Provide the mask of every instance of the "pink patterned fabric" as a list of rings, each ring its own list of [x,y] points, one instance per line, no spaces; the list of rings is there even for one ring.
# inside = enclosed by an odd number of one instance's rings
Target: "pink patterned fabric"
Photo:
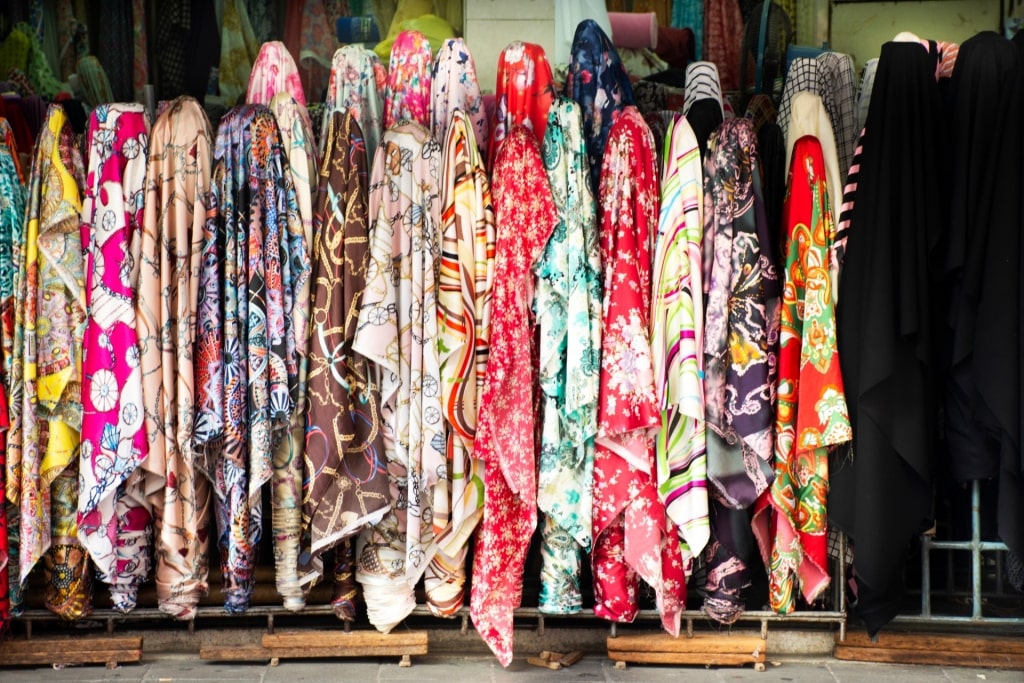
[[[288,92],[300,104],[306,107],[306,100],[299,74],[295,62],[283,43],[279,41],[270,41],[263,44],[253,66],[248,83],[246,103],[269,105],[274,96],[280,92]]]
[[[387,77],[384,101],[384,130],[390,129],[402,120],[410,120],[429,128],[431,124],[431,76],[433,68],[433,55],[429,41],[423,34],[417,31],[403,31],[396,39],[392,47]]]

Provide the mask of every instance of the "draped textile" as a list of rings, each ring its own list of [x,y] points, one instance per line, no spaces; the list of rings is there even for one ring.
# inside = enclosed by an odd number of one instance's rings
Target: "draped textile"
[[[302,85],[310,100],[320,99],[329,76],[330,59],[338,45],[338,41],[335,22],[339,16],[348,14],[347,3],[336,0],[305,0],[289,3],[286,11],[285,28],[285,39],[291,52],[295,57],[300,69]],[[344,13],[339,5],[345,5]]]
[[[584,135],[587,147],[591,179],[591,191],[596,195],[599,183],[604,150],[616,111],[625,106],[634,104],[633,92],[628,76],[617,51],[610,39],[595,21],[587,18],[577,26],[571,50],[571,58],[564,88],[564,94],[579,104],[583,114]]]
[[[781,310],[774,458],[775,480],[756,505],[754,526],[769,575],[769,595],[772,609],[783,614],[795,610],[798,594],[811,604],[821,596],[829,584],[827,542],[828,448],[849,441],[852,436],[844,394],[837,346],[834,307],[828,264],[835,228],[826,185],[826,164],[820,143],[811,135],[797,140],[791,164],[789,190],[783,214],[786,235]]]
[[[246,103],[268,105],[278,93],[288,93],[299,104],[305,107],[306,99],[295,62],[283,43],[279,41],[271,41],[262,44],[249,76],[246,97]]]
[[[581,552],[589,552],[592,544],[593,469],[600,373],[602,307],[601,266],[596,220],[596,203],[591,189],[581,106],[566,98],[558,98],[552,106],[542,148],[544,164],[559,219],[534,270],[537,280],[533,306],[539,330],[539,383],[542,394],[541,437],[537,503],[545,517],[543,529],[540,610],[561,615],[578,612],[583,605],[580,587]]]
[[[431,126],[431,76],[433,68],[433,53],[429,42],[423,34],[417,31],[403,31],[398,36],[392,46],[388,69],[384,102],[383,126],[385,130],[390,129],[402,121],[409,120],[424,126]]]
[[[535,445],[535,373],[537,353],[530,307],[534,289],[531,268],[537,263],[558,219],[536,137],[527,126],[514,125],[501,147],[495,148],[493,192],[497,238],[492,308],[491,349],[480,407],[475,453],[484,463],[484,512],[475,546],[470,612],[476,629],[504,667],[511,663],[513,654],[513,610],[521,603],[526,554],[537,523]]]
[[[232,106],[245,95],[252,68],[260,50],[260,46],[255,37],[248,15],[244,0],[224,0],[221,15],[221,46],[218,77],[220,95]]]
[[[856,78],[853,59],[850,55],[828,51],[818,56],[821,85],[821,95],[830,120],[837,152],[841,180],[844,184],[852,160],[853,152],[858,132],[856,106]],[[840,204],[837,191],[833,190],[833,208]]]
[[[693,32],[696,58],[700,60],[704,57],[703,45],[704,23],[704,0],[673,0],[671,26],[675,28],[690,28]]]
[[[376,365],[381,377],[381,410],[393,508],[379,525],[363,532],[359,539],[357,580],[362,584],[370,623],[387,633],[410,613],[416,603],[413,590],[435,553],[433,518],[438,515],[447,516],[448,510],[434,511],[437,490],[446,474],[446,465],[438,351],[437,282],[440,259],[439,207],[440,147],[421,124],[406,121],[385,133],[372,171],[369,207],[373,221],[369,241],[370,258],[353,349]]]
[[[10,630],[12,598],[11,593],[11,584],[18,585],[17,576],[12,576],[15,564],[11,562],[11,546],[8,531],[6,452],[6,437],[9,424],[7,400],[7,386],[4,391],[0,392],[0,638],[6,638]]]
[[[837,150],[837,142],[834,136],[828,113],[820,96],[814,92],[803,91],[795,94],[791,101],[790,113],[786,133],[786,168],[791,168],[794,147],[797,140],[808,135],[815,137],[821,146],[825,169],[826,190],[829,194],[829,206],[840,205],[842,201],[841,191],[846,173],[839,164],[840,159]]]
[[[375,66],[381,63],[373,51],[358,45],[347,45],[338,49],[333,57],[321,129],[320,144],[321,151],[325,147],[328,127],[334,111],[349,111],[359,124],[366,151],[368,164],[372,163],[382,133],[383,103],[376,81]]]
[[[436,490],[449,496],[450,515],[441,517],[435,504],[434,525],[438,551],[427,571],[425,584],[429,609],[437,616],[452,616],[464,603],[465,564],[471,536],[483,514],[484,464],[474,453],[478,421],[478,411],[488,358],[491,329],[491,300],[494,283],[495,229],[490,185],[481,152],[476,147],[472,121],[464,110],[455,110],[445,139],[443,172],[441,188],[441,263],[438,284],[438,314],[442,410],[448,427],[446,441],[449,476]]]
[[[873,59],[869,59],[865,64],[862,71],[862,75],[858,91],[857,106],[857,126],[858,130],[863,129],[866,122],[868,111],[870,107],[870,101],[874,83],[874,79],[877,72],[878,58]]]
[[[748,102],[745,117],[751,120],[754,126],[755,131],[759,134],[763,127],[768,124],[773,124],[777,122],[777,112],[771,96],[763,93],[754,94]]]
[[[231,110],[221,122],[214,155],[213,199],[217,211],[211,211],[204,229],[196,350],[197,410],[194,443],[200,451],[203,468],[214,483],[226,611],[239,612],[246,610],[256,580],[253,573],[257,546],[261,535],[262,487],[273,476],[272,445],[287,432],[298,391],[298,362],[293,333],[295,293],[308,261],[293,183],[276,120],[263,105],[247,105]]]
[[[651,354],[657,397],[662,412],[656,447],[658,491],[667,515],[680,530],[683,565],[689,577],[694,557],[699,557],[709,539],[707,465],[705,439],[703,375],[703,288],[702,247],[704,216],[702,165],[696,138],[685,118],[679,117],[670,125],[664,146],[665,168],[662,175],[659,218],[654,259],[651,313]]]
[[[160,610],[178,619],[193,619],[199,601],[207,592],[209,535],[213,532],[211,489],[207,478],[200,474],[193,447],[196,386],[193,364],[203,228],[212,205],[211,127],[202,108],[193,98],[184,97],[174,100],[156,121],[150,134],[136,311],[146,435],[149,453],[142,466],[147,472],[146,490],[154,509],[154,554],[156,594]]]
[[[603,296],[602,349],[597,444],[594,467],[593,566],[596,615],[612,621],[629,622],[638,614],[638,579],[643,579],[655,592],[663,627],[674,636],[678,634],[685,597],[685,578],[677,532],[658,496],[653,441],[661,420],[657,399],[650,347],[651,245],[656,234],[659,205],[658,176],[651,133],[634,106],[621,111],[611,131],[601,170],[600,205],[600,245],[603,268]]]
[[[77,462],[73,459],[79,442],[82,415],[81,392],[81,353],[85,319],[84,300],[85,285],[79,224],[84,168],[63,108],[52,104],[35,150],[22,238],[14,243],[13,259],[18,269],[14,279],[15,317],[10,383],[11,397],[7,460],[7,491],[12,507],[18,507],[18,591],[35,565],[46,555],[46,604],[64,619],[76,619],[90,612],[87,569],[86,561],[63,562],[65,557],[84,558],[84,550],[77,544]],[[58,581],[59,564],[70,569],[63,584]]]
[[[303,487],[303,522],[311,537],[311,559],[304,559],[305,583],[324,574],[322,554],[344,541],[343,553],[352,551],[349,539],[365,526],[377,523],[392,505],[387,472],[380,409],[380,387],[366,357],[352,350],[369,267],[368,181],[367,153],[355,113],[333,112],[327,131],[324,159],[320,168],[313,242],[313,286],[309,336],[309,367],[306,396],[305,481]],[[355,619],[354,606],[344,599],[334,606],[337,617],[348,620]]]
[[[698,61],[687,65],[685,77],[683,114],[688,114],[690,109],[696,102],[706,99],[710,99],[716,101],[724,117],[724,112],[722,94],[722,88],[719,76],[718,68],[714,63],[706,61]]]
[[[456,109],[464,111],[469,118],[477,149],[482,157],[486,160],[489,127],[472,54],[463,38],[452,38],[445,41],[438,52],[433,69],[431,84],[431,127],[434,139],[440,142],[446,139],[446,133]]]
[[[538,143],[544,138],[548,115],[555,93],[551,66],[543,48],[537,44],[513,41],[499,55],[496,84],[494,120],[490,132],[488,164],[493,169],[499,147],[515,125],[522,125],[534,133]]]
[[[741,53],[741,36],[744,30],[744,25],[738,2],[731,0],[706,3],[704,20],[704,44],[706,60],[717,65],[724,91],[738,90]]]
[[[851,215],[837,314],[838,344],[854,438],[854,456],[830,471],[829,514],[832,522],[853,539],[858,592],[856,611],[873,634],[895,615],[902,595],[903,562],[907,543],[927,526],[932,504],[931,479],[936,440],[934,304],[940,266],[939,247],[946,222],[943,207],[942,165],[936,155],[943,130],[942,101],[934,75],[934,58],[916,44],[891,42],[882,47],[863,143],[856,202]]]
[[[146,498],[143,472],[138,468],[148,454],[144,417],[141,368],[136,325],[136,303],[141,224],[143,215],[149,126],[148,117],[142,104],[102,105],[92,113],[85,146],[89,154],[81,232],[87,260],[85,299],[88,314],[83,343],[82,401],[83,409],[79,471],[81,485],[78,508],[79,537],[96,567],[97,578],[109,585],[114,609],[128,612],[136,606],[138,588],[149,576],[152,545],[152,506]]]
[[[783,131],[784,135],[788,135],[794,99],[800,92],[809,92],[815,95],[821,95],[820,62],[815,58],[805,58],[801,57],[793,60],[787,73],[779,105],[777,121]]]
[[[98,10],[102,20],[102,30],[96,31],[97,43],[97,55],[108,77],[114,98],[112,101],[120,102],[131,100],[133,96],[133,59],[135,55],[133,11],[133,0],[98,0]]]
[[[288,431],[274,447],[272,489],[272,524],[277,587],[286,608],[297,610],[305,604],[299,577],[299,559],[302,530],[303,447],[305,440],[305,405],[311,300],[310,259],[291,263],[293,300],[291,333],[297,361],[297,387]],[[299,222],[288,221],[288,229],[295,231],[288,238],[304,243],[304,253],[310,253],[313,240],[313,210],[318,180],[318,173],[313,136],[305,108],[287,92],[278,92],[270,102],[270,108],[277,122],[297,204]]]
[[[756,557],[748,510],[773,481],[773,434],[780,294],[773,250],[774,239],[765,221],[756,140],[750,120],[729,119],[711,137],[704,167],[704,284],[706,296],[704,350],[705,374],[704,378],[708,475],[712,488],[711,530],[714,540],[704,552],[709,564],[705,609],[714,620],[731,624],[743,610],[742,590],[749,582],[749,567]]]
[[[145,11],[145,0],[132,0],[132,48],[133,56],[132,79],[132,93],[135,101],[141,101],[144,94],[144,86],[150,82],[149,73],[147,26]]]

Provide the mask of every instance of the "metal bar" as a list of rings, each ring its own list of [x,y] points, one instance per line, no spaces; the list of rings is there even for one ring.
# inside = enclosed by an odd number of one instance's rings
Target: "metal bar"
[[[1013,626],[1024,627],[1024,618],[1000,617],[989,617],[979,618],[963,616],[939,615],[932,615],[928,617],[920,615],[899,615],[893,619],[892,623],[897,624],[917,625],[940,624],[969,624],[977,626]]]
[[[928,534],[921,535],[921,551],[922,555],[921,564],[921,614],[926,616],[931,614],[931,578],[930,573],[931,569],[930,556],[930,552],[932,548],[932,537]]]
[[[975,546],[975,541],[932,541],[930,544],[931,548],[937,550],[973,550]],[[979,540],[977,544],[978,549],[982,551],[1001,551],[1006,550],[1005,544],[998,542],[983,542]]]
[[[980,511],[980,481],[975,479],[972,483],[971,496],[971,526],[972,542],[971,546],[972,560],[972,616],[976,619],[982,619],[982,582],[981,555],[982,549]]]

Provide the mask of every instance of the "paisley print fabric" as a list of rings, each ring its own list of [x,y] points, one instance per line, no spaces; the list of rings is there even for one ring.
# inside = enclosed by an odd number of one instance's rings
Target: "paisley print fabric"
[[[438,550],[427,571],[425,582],[428,606],[437,616],[453,616],[464,603],[465,566],[470,538],[483,513],[484,477],[483,461],[474,456],[479,402],[482,393],[489,352],[492,289],[494,285],[495,229],[490,186],[480,151],[476,148],[472,122],[465,111],[454,110],[446,138],[441,193],[441,260],[438,284],[438,338],[442,409],[447,427],[446,448],[448,467],[447,479],[438,484],[439,495],[447,495],[449,503],[435,506],[433,522]]]
[[[639,610],[637,594],[641,578],[655,591],[663,626],[671,634],[678,634],[685,597],[685,579],[677,534],[658,496],[653,441],[660,422],[649,341],[651,277],[650,246],[657,227],[659,193],[652,135],[635,107],[623,109],[611,130],[601,170],[600,205],[600,238],[604,290],[601,368],[601,390],[598,407],[598,431],[594,470],[593,565],[596,615],[612,621],[631,622]]]
[[[580,104],[583,114],[583,122],[591,175],[591,190],[596,194],[599,182],[604,149],[614,118],[614,113],[624,106],[634,104],[633,92],[628,76],[617,51],[609,38],[596,22],[587,18],[577,26],[571,50],[572,57],[565,83],[564,94]]]
[[[193,619],[199,599],[207,593],[208,548],[212,522],[211,491],[208,479],[196,467],[193,444],[196,387],[193,366],[201,250],[204,225],[211,207],[211,127],[202,108],[194,99],[185,97],[174,100],[155,122],[150,137],[136,310],[136,318],[148,454],[142,466],[146,473],[146,491],[153,506],[155,521],[154,557],[156,593],[160,610],[180,619]]]
[[[222,9],[221,46],[218,79],[220,94],[229,105],[237,103],[246,93],[248,81],[252,72],[252,66],[260,50],[260,45],[257,41],[248,17],[247,9],[244,0],[224,0]]]
[[[148,578],[151,563],[152,507],[145,495],[143,474],[138,467],[148,454],[144,417],[140,357],[136,327],[136,297],[149,125],[148,117],[142,105],[101,105],[91,114],[86,142],[89,157],[81,227],[87,262],[85,298],[88,316],[83,344],[82,402],[83,410],[79,469],[81,485],[78,508],[79,536],[95,566],[98,579],[109,585],[114,608],[122,612],[134,609],[139,585]]]
[[[489,163],[492,168],[499,148],[514,126],[522,125],[531,130],[539,143],[544,137],[549,111],[555,96],[552,69],[544,50],[540,45],[513,40],[500,54],[498,63],[494,118],[487,147]]]
[[[499,148],[494,162],[493,193],[497,236],[490,353],[480,405],[475,453],[484,463],[484,512],[475,547],[470,611],[475,627],[503,666],[511,664],[513,653],[513,611],[521,602],[526,555],[537,522],[534,389],[538,350],[533,333],[534,323],[529,306],[534,290],[531,269],[539,260],[558,219],[536,137],[526,126],[516,125]]]
[[[386,633],[406,617],[415,605],[413,589],[427,568],[435,549],[432,519],[436,516],[447,517],[448,509],[433,510],[446,496],[446,484],[440,481],[447,476],[437,340],[437,283],[440,260],[439,205],[439,179],[441,171],[441,149],[422,125],[409,121],[385,132],[371,175],[369,207],[373,222],[369,242],[370,257],[353,350],[375,363],[380,374],[384,441],[390,478],[392,510],[379,525],[361,534],[357,578],[363,587],[369,619],[380,630]]]
[[[92,611],[93,578],[88,552],[78,541],[79,528],[76,523],[76,511],[79,487],[74,467],[68,467],[55,478],[52,484],[52,505],[51,512],[52,544],[42,559],[44,587],[43,598],[45,607],[66,621],[71,621],[88,616]]]
[[[681,551],[687,575],[691,573],[693,559],[699,556],[709,539],[707,468],[705,440],[703,374],[703,296],[702,243],[704,226],[702,165],[697,140],[685,118],[679,117],[668,128],[665,147],[665,169],[662,177],[660,211],[654,261],[651,342],[652,361],[662,420],[656,443],[658,490],[668,516],[679,529],[682,537]]]
[[[540,610],[560,614],[578,612],[583,605],[580,587],[581,553],[591,550],[593,465],[600,375],[601,331],[601,265],[597,231],[595,199],[591,191],[581,108],[577,103],[560,97],[551,109],[542,148],[543,161],[559,219],[534,270],[538,280],[533,305],[539,331],[539,384],[542,392],[538,506],[545,516],[543,531]]]
[[[374,52],[358,45],[347,45],[340,48],[334,53],[321,128],[320,147],[322,151],[326,144],[328,127],[334,111],[350,112],[359,124],[366,151],[368,164],[372,162],[381,137],[383,117],[383,102],[376,78],[376,68],[383,70],[383,66]]]
[[[444,41],[438,53],[434,64],[431,82],[431,127],[434,139],[442,143],[446,138],[446,133],[456,110],[463,110],[469,119],[477,148],[481,156],[486,159],[489,134],[489,126],[479,84],[477,80],[475,64],[468,46],[462,38],[452,38]]]
[[[430,114],[431,98],[431,78],[433,63],[433,53],[429,42],[423,34],[417,31],[403,31],[397,37],[392,47],[386,82],[383,125],[386,130],[392,128],[402,121],[408,120],[427,127],[431,124]]]
[[[315,580],[324,574],[322,554],[358,533],[363,527],[377,523],[392,505],[380,412],[380,387],[367,359],[353,350],[369,259],[368,192],[369,181],[366,151],[355,113],[333,112],[328,129],[324,159],[320,168],[313,245],[313,278],[306,407],[305,481],[303,487],[303,521],[311,536],[310,558],[304,561],[305,581]],[[336,615],[349,621],[355,618],[354,605],[344,600],[337,604]],[[341,554],[351,553],[351,545],[347,543]]]
[[[299,74],[294,60],[283,43],[279,41],[270,41],[262,44],[249,76],[246,97],[246,103],[269,105],[274,96],[280,93],[288,93],[299,105],[306,106],[306,100]]]

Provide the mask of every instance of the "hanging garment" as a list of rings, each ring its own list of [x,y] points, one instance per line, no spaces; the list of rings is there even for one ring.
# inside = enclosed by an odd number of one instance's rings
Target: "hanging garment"
[[[738,2],[734,0],[722,0],[717,2],[706,2],[704,21],[704,41],[705,58],[717,66],[723,90],[727,91],[738,90],[739,80],[741,49],[741,38],[745,29]]]
[[[224,0],[221,14],[222,22],[220,42],[221,48],[218,72],[219,92],[229,106],[238,102],[245,95],[248,81],[252,73],[254,63],[260,50],[260,45],[256,40],[246,9],[244,0]]]
[[[543,140],[549,111],[555,95],[551,66],[542,47],[536,44],[513,41],[499,54],[495,100],[494,121],[490,131],[490,140],[487,146],[489,167],[493,169],[498,149],[515,125],[522,125],[534,133],[538,143]]]
[[[678,113],[670,110],[662,110],[643,114],[645,122],[649,127],[654,140],[654,149],[662,151],[658,154],[659,170],[659,177],[664,177],[666,157],[664,153],[666,141],[670,138],[670,132]]]
[[[565,82],[564,94],[579,104],[583,113],[584,135],[586,141],[591,177],[591,192],[597,194],[605,145],[617,111],[625,106],[634,104],[633,92],[628,76],[619,56],[610,39],[594,20],[586,19],[577,26],[572,47],[572,56]]]
[[[386,633],[410,614],[415,605],[414,588],[436,552],[432,517],[449,511],[434,512],[435,491],[446,468],[438,352],[437,281],[440,258],[439,208],[440,146],[432,140],[426,127],[407,121],[385,133],[372,173],[369,207],[373,222],[369,239],[370,258],[353,350],[375,363],[381,378],[381,402],[385,445],[391,489],[391,512],[375,527],[365,530],[359,539],[357,580],[362,584],[370,623]]]
[[[650,247],[656,234],[659,205],[657,170],[650,133],[634,106],[621,111],[611,131],[603,162],[599,195],[604,297],[602,331],[601,382],[598,411],[598,431],[594,470],[593,568],[596,616],[618,622],[632,622],[638,611],[639,578],[644,580],[655,592],[663,627],[674,636],[678,633],[685,596],[685,578],[677,533],[658,497],[653,439],[661,423],[650,350]]]
[[[842,197],[840,190],[844,181],[837,151],[837,145],[827,111],[820,96],[807,90],[795,94],[791,101],[790,114],[786,131],[786,168],[790,170],[796,141],[802,137],[809,135],[817,139],[821,148],[825,167],[826,190],[828,194],[829,206],[841,205]]]
[[[265,42],[261,47],[249,75],[246,96],[246,103],[269,105],[272,99],[279,93],[289,93],[299,105],[306,106],[306,99],[295,62],[283,43],[279,41]]]
[[[152,506],[146,498],[143,471],[138,468],[148,454],[144,417],[140,356],[136,326],[136,303],[141,225],[144,200],[149,121],[142,104],[102,105],[92,113],[85,145],[89,155],[82,215],[81,237],[87,261],[85,299],[88,315],[83,343],[82,403],[83,409],[79,468],[81,485],[78,506],[79,537],[96,568],[97,578],[109,585],[114,609],[126,612],[135,608],[139,586],[148,578],[151,562],[152,538]]]
[[[397,36],[391,51],[384,100],[383,128],[388,131],[402,121],[408,120],[424,126],[430,126],[431,86],[431,75],[433,68],[433,53],[429,42],[423,34],[417,31],[404,31]]]
[[[77,542],[78,462],[73,457],[78,449],[82,416],[81,389],[81,353],[85,319],[85,284],[80,232],[81,188],[84,183],[84,168],[63,108],[52,104],[36,148],[29,190],[23,239],[16,242],[13,257],[19,268],[15,280],[15,328],[11,370],[11,425],[8,437],[8,495],[20,511],[18,551],[19,568],[18,585],[23,586],[35,564],[45,556],[46,606],[68,621],[90,613],[89,570],[84,551]]]
[[[815,58],[807,58],[801,57],[793,60],[787,72],[782,94],[780,100],[777,120],[785,136],[788,136],[788,130],[792,116],[793,101],[797,94],[803,92],[809,92],[815,95],[821,95],[820,62]]]
[[[102,20],[102,30],[97,31],[98,46],[97,55],[110,81],[114,101],[121,102],[131,100],[133,95],[132,80],[133,82],[134,30],[132,0],[99,0],[98,10]]]
[[[348,15],[347,3],[336,0],[303,0],[299,2],[291,2],[287,5],[285,25],[285,39],[289,49],[300,67],[301,81],[309,100],[320,100],[328,80],[331,66],[331,58],[338,46],[338,39],[336,31],[336,21],[341,14]],[[337,5],[345,5],[343,13]]]
[[[850,55],[831,52],[826,52],[818,56],[821,96],[829,116],[837,150],[841,181],[845,183],[847,173],[849,169],[858,132],[856,106],[856,78],[853,60]],[[833,210],[840,205],[838,192],[833,188]]]
[[[311,262],[307,260],[291,262],[289,273],[292,278],[291,288],[293,293],[291,336],[297,362],[297,387],[288,432],[274,445],[272,491],[272,524],[277,587],[287,609],[298,610],[304,606],[305,601],[299,578],[299,559],[302,531],[303,446],[305,441],[305,405],[309,335]],[[296,230],[288,240],[303,243],[303,252],[309,254],[313,239],[313,212],[318,176],[313,137],[305,107],[297,102],[288,92],[280,92],[270,101],[270,108],[277,122],[295,196],[299,221],[287,221],[288,230]]]
[[[495,232],[490,186],[481,153],[476,147],[472,124],[465,110],[455,110],[446,136],[441,194],[441,261],[438,290],[438,314],[442,408],[447,425],[446,448],[448,463],[447,477],[435,489],[435,500],[447,495],[447,501],[435,502],[433,522],[438,550],[426,572],[427,605],[436,616],[452,616],[464,605],[465,564],[471,536],[483,514],[484,462],[475,456],[474,445],[478,423],[478,409],[489,353],[491,322],[491,299],[494,280]],[[450,515],[438,514],[450,509]]]
[[[771,96],[763,93],[757,93],[749,100],[745,114],[745,117],[751,120],[754,126],[755,131],[759,134],[763,126],[770,123],[776,123],[777,119],[777,112]]]
[[[0,392],[0,638],[6,638],[10,631],[12,596],[11,586],[19,584],[14,569],[16,562],[11,562],[11,546],[8,529],[7,481],[6,460],[6,437],[9,424],[7,398],[7,388],[5,384],[4,391]],[[5,182],[0,179],[0,185]]]
[[[143,100],[145,84],[150,83],[148,54],[147,21],[145,10],[145,0],[132,0],[132,44],[133,64],[131,77],[132,81],[132,95],[135,101]]]
[[[313,246],[313,297],[309,336],[309,364],[306,399],[305,481],[303,487],[303,525],[311,535],[310,558],[304,560],[305,582],[316,580],[325,573],[321,557],[326,551],[342,542],[343,552],[351,552],[351,538],[364,527],[379,522],[391,505],[380,409],[380,387],[366,357],[352,350],[369,264],[368,184],[366,152],[355,113],[333,112],[328,128],[324,159],[320,169]],[[355,619],[355,605],[344,599],[335,603],[335,614],[346,621]]]
[[[826,507],[829,476],[829,449],[852,438],[838,357],[831,279],[827,268],[835,230],[826,184],[826,164],[819,141],[810,135],[796,141],[790,172],[789,192],[784,209],[783,223],[787,230],[783,276],[775,432],[775,479],[755,507],[754,527],[769,576],[769,595],[772,609],[783,614],[794,611],[799,594],[809,605],[820,598],[829,584]]]
[[[696,138],[685,118],[679,117],[669,127],[665,147],[665,166],[661,184],[660,210],[654,261],[651,312],[651,352],[657,397],[661,410],[661,427],[656,440],[657,483],[659,494],[668,516],[680,530],[683,565],[688,577],[692,571],[693,558],[699,557],[709,539],[707,465],[705,439],[703,375],[703,323],[702,244],[704,225],[704,211],[702,166]]]
[[[367,156],[367,163],[371,165],[378,146],[382,130],[383,104],[376,80],[375,67],[381,63],[374,52],[358,45],[348,45],[340,48],[334,54],[321,128],[320,145],[321,150],[325,148],[328,128],[333,111],[349,111],[359,124]]]
[[[733,623],[744,609],[743,590],[749,583],[749,567],[758,558],[749,519],[750,508],[773,481],[775,379],[779,318],[779,286],[772,247],[774,243],[765,219],[756,142],[751,121],[742,118],[727,121],[711,137],[704,167],[704,286],[705,290],[704,379],[708,477],[712,483],[711,528],[713,540],[704,553],[709,565],[704,610],[719,623]]]
[[[857,126],[858,130],[863,129],[866,121],[867,115],[870,105],[871,93],[873,89],[875,75],[877,71],[878,58],[867,60],[864,66],[857,97]]]
[[[109,80],[102,65],[95,56],[90,55],[80,59],[77,64],[77,74],[82,91],[82,99],[89,107],[95,107],[101,104],[113,102],[114,97]]]
[[[156,592],[159,610],[179,619],[192,619],[207,587],[209,537],[213,532],[211,490],[208,479],[200,473],[193,448],[196,384],[193,365],[202,241],[208,210],[213,209],[211,178],[211,127],[201,106],[193,98],[185,97],[173,100],[153,125],[150,140],[136,310],[145,423],[149,453],[142,465],[147,474],[146,490],[153,507],[155,522],[154,560]]]
[[[938,293],[940,258],[938,247],[945,231],[942,167],[937,157],[943,125],[941,97],[934,76],[934,58],[916,44],[886,43],[882,48],[863,144],[856,202],[853,207],[840,286],[837,328],[844,383],[854,436],[854,455],[830,470],[829,517],[855,543],[854,566],[858,583],[856,613],[864,619],[869,632],[874,634],[896,614],[902,595],[903,562],[907,543],[928,526],[932,502],[931,478],[936,439],[935,341],[934,296]]]
[[[469,119],[477,148],[482,158],[486,159],[489,128],[486,114],[476,74],[475,63],[467,45],[462,38],[453,38],[445,41],[438,52],[431,80],[432,94],[431,127],[434,138],[440,143],[446,139],[446,133],[456,109],[464,111]]]
[[[511,664],[513,652],[513,611],[521,602],[526,555],[537,521],[535,443],[535,372],[537,356],[530,305],[533,295],[532,267],[537,263],[558,219],[536,137],[524,125],[513,126],[494,157],[493,191],[497,237],[492,315],[491,350],[480,407],[475,453],[484,463],[484,512],[475,547],[471,595],[471,616],[478,632],[504,666]]]
[[[688,28],[692,30],[694,35],[695,55],[698,60],[703,59],[704,54],[703,47],[704,19],[704,0],[673,0],[671,26],[675,28]]]
[[[533,308],[539,330],[539,383],[542,394],[537,507],[544,513],[540,607],[544,613],[571,614],[582,609],[581,576],[581,553],[590,552],[592,542],[593,471],[600,373],[602,307],[600,255],[596,221],[596,204],[591,189],[581,106],[566,98],[558,98],[552,106],[542,148],[544,164],[559,219],[534,270],[537,280]]]

